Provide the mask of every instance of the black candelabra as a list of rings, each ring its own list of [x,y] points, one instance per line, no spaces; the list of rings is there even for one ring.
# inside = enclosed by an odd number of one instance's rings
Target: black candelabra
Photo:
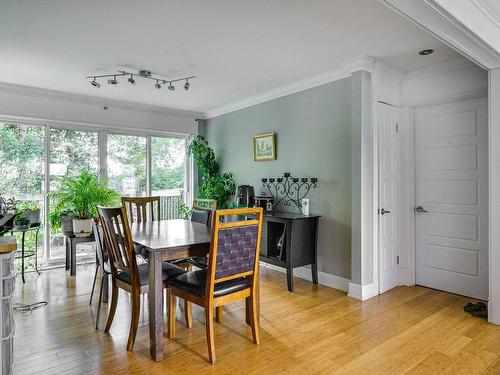
[[[318,180],[317,178],[300,178],[292,177],[290,173],[285,172],[283,177],[273,178],[263,178],[262,181],[264,187],[268,190],[269,194],[275,198],[273,209],[277,207],[281,203],[286,206],[291,206],[292,203],[296,205],[302,213],[302,205],[301,201],[307,196],[311,188],[316,188]]]

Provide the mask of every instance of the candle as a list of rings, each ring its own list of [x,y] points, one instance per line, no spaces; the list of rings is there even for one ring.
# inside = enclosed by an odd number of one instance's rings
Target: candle
[[[281,183],[283,180],[283,178],[277,178],[277,182]]]
[[[276,181],[275,180],[274,178],[270,178],[269,181],[270,182],[272,183]]]
[[[311,178],[311,182],[315,183],[319,180],[317,178]]]
[[[267,178],[262,178],[262,182],[265,183],[267,182]]]
[[[300,180],[298,178],[294,178],[292,179],[294,183],[296,183]]]
[[[305,183],[306,182],[308,181],[308,178],[301,178],[301,181]]]
[[[286,178],[290,177],[290,173],[289,172],[285,172],[284,175],[285,179]]]

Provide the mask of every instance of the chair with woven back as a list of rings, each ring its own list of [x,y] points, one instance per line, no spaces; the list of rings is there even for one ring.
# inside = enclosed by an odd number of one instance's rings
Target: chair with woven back
[[[126,208],[129,220],[132,222],[136,221],[139,222],[143,222],[160,220],[161,216],[160,201],[160,196],[140,197],[134,197],[122,196],[121,199],[122,206]]]
[[[140,294],[148,293],[149,285],[149,280],[148,263],[137,265],[135,249],[131,234],[130,227],[125,207],[111,208],[97,206],[104,235],[106,247],[108,251],[109,261],[111,267],[112,283],[112,295],[110,308],[107,322],[104,332],[109,332],[113,321],[117,306],[119,289],[124,290],[131,294],[132,306],[132,314],[128,340],[127,345],[127,350],[132,350],[134,345],[138,327],[140,308]],[[185,273],[186,271],[172,264],[164,262],[162,265],[163,288],[167,287],[166,282],[168,279]]]
[[[254,343],[259,344],[259,332],[257,312],[258,296],[257,286],[259,267],[259,254],[262,225],[263,212],[262,208],[239,209],[215,211],[212,221],[213,228],[209,256],[208,268],[185,273],[167,280],[167,284],[169,288],[168,307],[168,337],[172,340],[175,336],[175,315],[176,297],[179,297],[203,307],[205,311],[207,343],[210,363],[214,365],[216,361],[214,337],[214,308],[245,298]],[[248,218],[244,221],[221,223],[222,218],[230,215],[241,215]]]

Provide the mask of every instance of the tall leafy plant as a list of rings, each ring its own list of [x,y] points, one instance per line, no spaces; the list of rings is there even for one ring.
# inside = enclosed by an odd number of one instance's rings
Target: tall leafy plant
[[[216,159],[213,149],[209,147],[206,139],[200,135],[191,138],[188,147],[188,154],[192,155],[201,175],[201,183],[198,188],[198,196],[203,199],[216,199],[218,208],[227,208],[231,198],[235,193],[236,185],[232,173],[228,172],[221,174],[219,162]]]
[[[67,175],[58,180],[57,190],[49,193],[51,200],[51,211],[49,215],[50,224],[55,227],[60,226],[60,218],[61,214],[69,214],[78,219],[88,219],[97,217],[97,211],[96,206],[99,205],[107,206],[119,204],[119,193],[113,190],[109,189],[104,181],[89,171],[84,171],[76,177],[69,176]]]

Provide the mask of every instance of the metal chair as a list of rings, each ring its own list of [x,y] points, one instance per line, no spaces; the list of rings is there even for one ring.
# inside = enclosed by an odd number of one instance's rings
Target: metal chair
[[[258,297],[257,286],[259,267],[259,254],[263,215],[263,208],[250,208],[246,209],[224,210],[214,212],[213,229],[210,248],[208,268],[185,273],[167,280],[167,284],[170,289],[168,301],[168,337],[172,340],[175,336],[175,318],[176,296],[201,306],[205,309],[207,343],[210,363],[215,364],[216,360],[214,338],[214,309],[236,300],[245,299],[254,343],[259,344],[259,330],[257,312]],[[229,215],[251,215],[257,218],[238,222],[221,223],[221,217]]]

